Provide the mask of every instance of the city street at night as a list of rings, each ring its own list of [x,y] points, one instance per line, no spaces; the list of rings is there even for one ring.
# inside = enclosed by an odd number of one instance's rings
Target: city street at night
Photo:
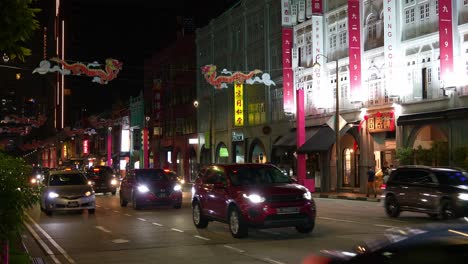
[[[56,213],[48,217],[37,208],[30,211],[28,224],[53,253],[55,260],[50,256],[42,256],[49,263],[221,263],[270,263],[274,264],[287,263],[300,263],[308,255],[315,254],[324,249],[335,249],[351,251],[356,244],[365,240],[375,238],[389,228],[400,227],[415,227],[435,222],[424,214],[403,213],[399,218],[393,219],[386,216],[380,202],[331,199],[316,199],[318,211],[316,227],[310,235],[298,234],[294,228],[283,228],[256,230],[251,228],[246,239],[233,239],[226,224],[211,222],[205,230],[197,230],[193,224],[190,205],[190,193],[185,191],[183,209],[161,208],[149,208],[141,210],[133,210],[130,203],[126,208],[120,208],[118,195],[97,195],[97,208],[94,216],[86,213]],[[460,222],[463,220],[451,220],[450,223]]]

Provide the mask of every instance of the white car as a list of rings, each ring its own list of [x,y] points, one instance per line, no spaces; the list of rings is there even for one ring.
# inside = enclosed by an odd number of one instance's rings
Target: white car
[[[49,175],[43,180],[44,188],[41,198],[40,207],[47,215],[51,215],[53,211],[88,210],[88,213],[93,214],[95,211],[95,194],[91,185],[86,178],[80,171],[51,171]]]

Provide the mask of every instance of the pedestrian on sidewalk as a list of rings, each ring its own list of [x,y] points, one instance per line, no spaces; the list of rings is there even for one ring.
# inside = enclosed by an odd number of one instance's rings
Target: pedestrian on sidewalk
[[[369,168],[367,172],[368,177],[367,186],[367,197],[369,197],[369,193],[371,189],[374,195],[374,197],[376,197],[375,184],[375,172],[372,167],[373,166],[369,166]]]

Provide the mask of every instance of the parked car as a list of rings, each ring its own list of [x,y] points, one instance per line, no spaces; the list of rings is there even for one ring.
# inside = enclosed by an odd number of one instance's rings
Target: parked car
[[[93,189],[98,193],[105,193],[109,192],[113,195],[115,195],[119,184],[119,180],[114,171],[111,167],[107,166],[95,166],[89,168],[86,173],[88,180],[92,180]]]
[[[140,209],[144,206],[172,206],[177,209],[181,208],[182,204],[182,186],[179,184],[177,176],[173,171],[161,169],[135,169],[129,171],[126,176],[122,181],[119,194],[120,194],[120,203],[122,207],[128,206],[126,205],[131,201],[134,209]]]
[[[385,212],[391,217],[398,217],[401,211],[408,211],[425,213],[434,218],[444,219],[457,217],[468,216],[468,173],[460,169],[452,168],[444,168],[420,166],[402,166],[392,172],[386,184],[382,186],[384,199]]]
[[[93,214],[95,211],[95,196],[94,191],[86,178],[80,171],[69,170],[71,171],[50,171],[43,180],[44,188],[41,196],[40,207],[47,215],[51,215],[53,211],[59,211],[82,210],[87,209],[89,214]]]
[[[293,226],[301,233],[309,233],[314,229],[316,214],[316,207],[311,194],[305,187],[297,184],[288,176],[275,166],[266,164],[216,164],[205,167],[201,170],[194,184],[192,197],[193,221],[197,228],[206,228],[210,220],[228,223],[232,237],[241,238],[248,235],[248,227],[264,228]]]
[[[359,243],[352,252],[339,250],[321,250],[322,255],[315,255],[307,257],[301,264],[342,264],[346,263],[361,264],[372,264],[376,263],[395,264],[437,264],[441,263],[464,264],[468,258],[468,225],[455,225],[451,224],[450,226],[444,225],[430,227],[414,228],[395,228],[388,230],[382,237],[378,237],[365,243]]]

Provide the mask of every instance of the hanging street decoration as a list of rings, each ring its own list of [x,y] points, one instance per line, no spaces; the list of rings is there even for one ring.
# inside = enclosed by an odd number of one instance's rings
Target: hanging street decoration
[[[227,84],[232,83],[237,83],[242,84],[244,83],[249,84],[262,83],[268,86],[275,85],[274,81],[272,81],[268,73],[264,73],[260,70],[256,69],[246,74],[241,72],[233,72],[223,69],[221,72],[222,75],[218,76],[216,72],[217,66],[209,64],[201,67],[202,74],[203,74],[207,82],[213,86],[217,89],[227,88]],[[260,75],[261,73],[261,78],[256,75]]]
[[[92,81],[102,84],[106,84],[110,81],[116,78],[119,72],[122,68],[123,63],[115,59],[108,58],[105,62],[104,69],[100,69],[102,65],[96,62],[86,64],[79,62],[71,63],[67,63],[67,62],[58,58],[52,58],[49,60],[45,60],[41,61],[39,67],[33,70],[33,73],[45,74],[49,72],[58,72],[64,75],[79,75],[83,74],[90,77],[94,77]]]
[[[4,116],[0,121],[0,134],[18,134],[24,136],[30,133],[33,128],[37,128],[43,125],[47,119],[45,115],[39,115],[36,120],[35,118],[19,117],[15,115]]]

